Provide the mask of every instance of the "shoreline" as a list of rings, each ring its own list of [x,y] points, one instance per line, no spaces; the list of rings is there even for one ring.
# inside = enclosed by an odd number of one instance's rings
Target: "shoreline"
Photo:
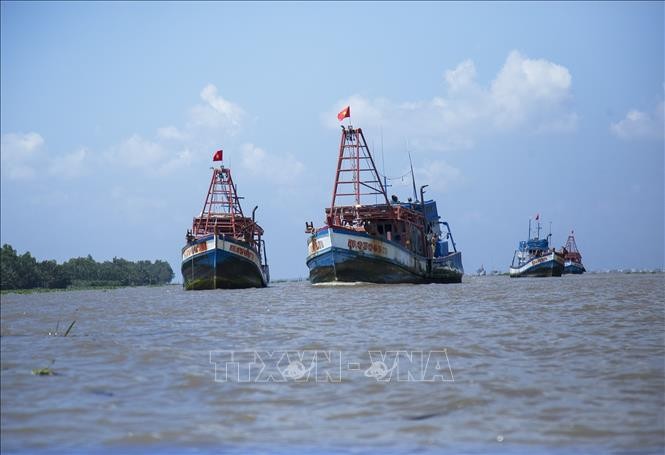
[[[0,290],[0,295],[17,294],[21,295],[37,293],[66,292],[93,290],[101,290],[105,291],[126,288],[137,288],[150,287],[154,288],[168,286],[175,286],[182,287],[182,283],[168,283],[166,284],[136,285],[136,286],[127,285],[77,286],[70,286],[66,288],[41,288]],[[584,275],[607,275],[611,274],[630,275],[642,275],[665,274],[665,270],[639,270],[635,271],[629,270],[612,270],[608,271],[588,271]],[[508,273],[488,273],[484,276],[469,273],[464,275],[467,278],[479,278],[508,276]],[[296,278],[294,279],[278,279],[274,280],[269,284],[279,284],[299,282],[307,282],[307,279]]]
[[[181,286],[181,284],[175,283],[170,283],[166,284],[142,285],[137,286],[123,285],[87,286],[72,286],[65,288],[42,288],[20,289],[14,289],[0,290],[0,295],[15,294],[21,294],[19,295],[38,293],[63,292],[94,290],[105,290],[103,291],[125,288],[136,288],[151,287],[153,288],[167,286]]]

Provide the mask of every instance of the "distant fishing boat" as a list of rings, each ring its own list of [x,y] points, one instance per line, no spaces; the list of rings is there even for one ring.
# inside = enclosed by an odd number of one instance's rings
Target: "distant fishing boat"
[[[520,241],[518,249],[514,253],[513,260],[509,270],[510,277],[544,277],[561,276],[564,268],[564,258],[563,254],[549,247],[549,242],[552,236],[551,231],[545,239],[539,239],[541,227],[538,214],[536,219],[537,225],[536,236],[531,239],[531,219],[529,219],[529,234],[526,241]]]
[[[221,164],[218,168],[213,168],[212,176],[203,209],[199,215],[193,219],[192,229],[187,231],[186,246],[182,248],[182,272],[184,288],[188,290],[246,288],[267,286],[269,279],[265,242],[262,238],[264,231],[255,221],[255,213],[258,207],[254,208],[251,218],[244,216],[230,170]],[[222,161],[223,153],[220,149],[215,155],[212,161]]]
[[[414,199],[401,203],[396,196],[388,197],[361,129],[350,126],[342,128],[341,139],[331,205],[325,210],[326,218],[325,225],[316,229],[312,222],[306,223],[306,231],[309,235],[307,262],[310,283],[359,282],[384,283],[460,283],[463,275],[461,252],[457,251],[448,223],[439,219],[436,201],[424,201],[424,186],[420,188],[420,199],[415,195],[415,179],[413,179]],[[341,120],[348,116],[349,107],[337,117]]]
[[[481,266],[478,270],[477,268],[476,275],[479,276],[486,276],[486,270],[485,270],[483,265],[481,265]]]
[[[564,260],[564,274],[581,274],[587,271],[582,263],[582,257],[575,242],[574,231],[571,231],[571,233],[568,237],[566,244],[563,248]]]

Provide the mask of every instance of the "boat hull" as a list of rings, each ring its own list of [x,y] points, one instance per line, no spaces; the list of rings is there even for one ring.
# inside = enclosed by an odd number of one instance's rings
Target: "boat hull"
[[[257,252],[244,242],[226,239],[222,236],[207,236],[183,248],[181,269],[183,278],[183,285],[186,290],[229,289],[235,289],[267,286],[269,279],[267,272],[261,265]]]
[[[427,258],[421,257],[394,243],[375,238],[363,233],[337,228],[323,228],[308,240],[308,250],[307,265],[310,271],[309,279],[312,284],[343,282],[360,282],[393,284],[398,283],[461,283],[463,271],[460,251],[435,260],[429,265]]]
[[[581,274],[585,272],[586,272],[586,270],[584,266],[580,263],[571,261],[566,261],[564,266],[564,270],[563,273],[566,274]]]
[[[531,259],[531,260],[519,267],[510,267],[509,272],[510,277],[559,277],[562,275],[564,268],[564,259],[558,254],[553,252],[540,257]]]

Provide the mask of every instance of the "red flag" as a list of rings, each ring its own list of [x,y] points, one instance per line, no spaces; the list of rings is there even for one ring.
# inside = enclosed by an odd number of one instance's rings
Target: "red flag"
[[[223,150],[219,150],[214,154],[213,159],[213,161],[222,161],[223,159]]]
[[[345,118],[350,117],[350,106],[348,106],[338,113],[337,117],[339,121],[341,121]]]

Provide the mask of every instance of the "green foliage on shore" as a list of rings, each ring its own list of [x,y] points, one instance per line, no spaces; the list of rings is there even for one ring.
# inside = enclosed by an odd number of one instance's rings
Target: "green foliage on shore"
[[[53,260],[46,260],[39,263],[29,252],[19,255],[10,245],[4,244],[0,253],[0,290],[15,290],[40,288],[49,289],[63,289],[69,287],[104,287],[127,286],[156,285],[167,284],[173,279],[174,273],[168,262],[159,260],[153,262],[145,260],[133,262],[120,258],[115,258],[111,261],[97,262],[91,256],[74,258],[60,264]]]

